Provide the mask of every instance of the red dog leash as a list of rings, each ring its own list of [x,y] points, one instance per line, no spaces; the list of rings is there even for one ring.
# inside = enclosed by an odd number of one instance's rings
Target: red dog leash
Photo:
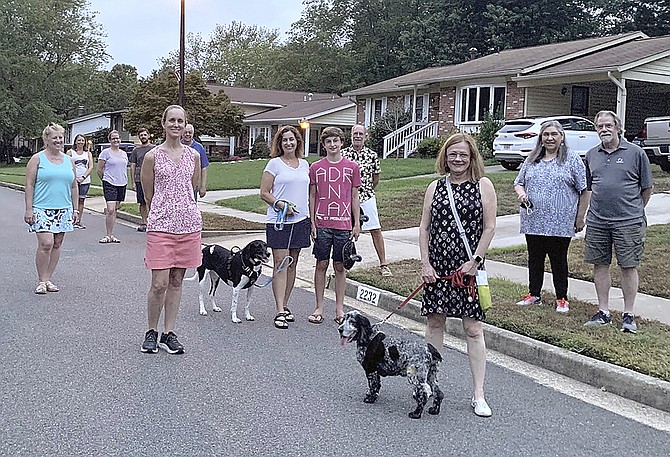
[[[474,300],[476,292],[476,281],[474,276],[470,276],[465,274],[459,270],[450,275],[437,278],[437,280],[442,280],[451,281],[452,285],[456,287],[460,287],[468,289],[471,299]],[[427,284],[423,282],[418,286],[417,286],[405,300],[393,311],[385,318],[375,325],[379,326],[384,323],[394,314],[401,309]]]

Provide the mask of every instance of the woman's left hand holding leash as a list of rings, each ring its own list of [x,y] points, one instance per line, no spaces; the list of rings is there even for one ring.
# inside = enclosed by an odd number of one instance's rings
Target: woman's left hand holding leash
[[[468,276],[474,276],[476,275],[477,267],[478,264],[473,260],[469,260],[464,263],[461,266],[458,270],[459,271]]]

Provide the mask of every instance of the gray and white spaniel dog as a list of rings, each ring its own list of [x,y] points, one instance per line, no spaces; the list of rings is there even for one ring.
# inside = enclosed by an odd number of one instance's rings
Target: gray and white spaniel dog
[[[442,400],[444,396],[438,385],[437,379],[438,363],[443,360],[436,348],[429,343],[406,341],[390,337],[372,327],[369,320],[359,312],[354,310],[345,314],[344,321],[338,328],[342,345],[355,341],[357,345],[357,359],[365,371],[368,382],[369,389],[364,399],[364,403],[373,403],[377,400],[381,384],[380,377],[393,376],[402,376],[407,378],[409,383],[414,387],[413,397],[416,401],[417,405],[415,410],[409,413],[410,418],[420,418],[429,397],[433,395],[433,404],[428,410],[429,414],[435,415],[439,414]]]

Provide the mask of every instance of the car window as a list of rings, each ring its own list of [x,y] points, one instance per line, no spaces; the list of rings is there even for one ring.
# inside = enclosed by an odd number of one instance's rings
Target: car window
[[[591,122],[587,120],[583,119],[577,119],[579,120],[575,120],[574,125],[575,123],[575,129],[579,131],[595,131],[595,125]]]
[[[560,123],[564,130],[569,131],[576,130],[573,123],[572,119],[561,119],[557,121]]]
[[[533,123],[529,121],[509,121],[498,131],[501,133],[510,133],[522,131],[527,129],[533,125]]]

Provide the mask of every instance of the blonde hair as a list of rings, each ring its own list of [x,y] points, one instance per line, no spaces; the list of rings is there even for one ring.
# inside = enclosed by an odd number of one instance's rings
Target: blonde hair
[[[298,130],[294,126],[286,125],[279,128],[272,141],[271,148],[270,157],[273,158],[282,156],[284,153],[283,149],[281,145],[283,134],[288,133],[293,133],[295,137],[296,141],[296,147],[295,154],[297,158],[302,158],[304,153],[303,148],[303,141],[302,136]]]
[[[435,166],[436,172],[441,175],[445,175],[450,172],[447,161],[447,149],[456,144],[461,143],[465,143],[468,147],[470,154],[470,163],[468,167],[468,171],[470,175],[470,180],[476,182],[480,180],[484,175],[484,163],[475,141],[471,135],[463,133],[457,133],[450,136],[443,145],[439,151]]]
[[[185,110],[182,106],[178,105],[169,105],[164,111],[163,115],[162,116],[162,123],[165,123],[167,117],[167,113],[172,109],[180,109],[184,113],[184,117],[185,125],[188,124],[188,116]]]
[[[52,122],[47,125],[44,129],[42,133],[42,140],[46,143],[47,140],[50,135],[55,132],[60,132],[58,133],[64,134],[65,133],[65,129],[60,125]]]

